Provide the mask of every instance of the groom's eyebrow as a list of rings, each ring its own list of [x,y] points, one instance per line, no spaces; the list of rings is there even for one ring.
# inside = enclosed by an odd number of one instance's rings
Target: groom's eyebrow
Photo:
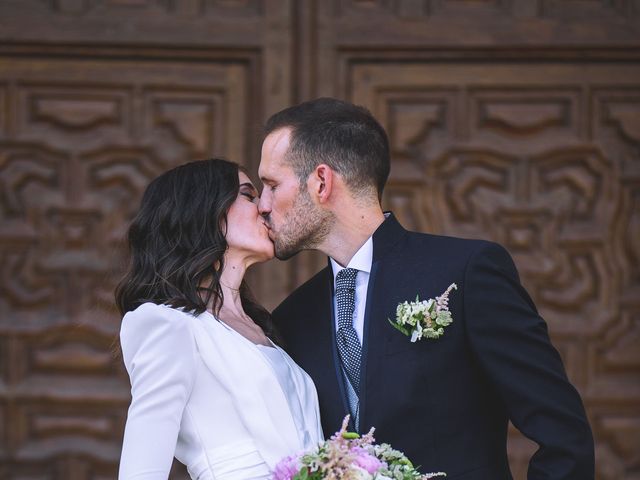
[[[276,183],[273,179],[266,176],[261,176],[260,179],[263,185],[272,185]]]

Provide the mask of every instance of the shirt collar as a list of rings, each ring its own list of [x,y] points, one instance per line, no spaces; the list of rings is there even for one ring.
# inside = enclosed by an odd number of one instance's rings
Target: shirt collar
[[[370,274],[372,264],[373,252],[373,241],[372,237],[369,237],[366,242],[362,245],[349,262],[347,267],[343,267],[336,262],[333,258],[329,257],[333,272],[335,283],[335,277],[339,271],[345,268],[353,268]]]

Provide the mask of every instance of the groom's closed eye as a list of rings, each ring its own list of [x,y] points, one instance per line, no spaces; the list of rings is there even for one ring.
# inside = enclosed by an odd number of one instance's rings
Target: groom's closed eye
[[[264,178],[266,179],[262,179],[263,189],[263,190],[266,189],[272,190],[275,188],[276,184],[271,180]]]

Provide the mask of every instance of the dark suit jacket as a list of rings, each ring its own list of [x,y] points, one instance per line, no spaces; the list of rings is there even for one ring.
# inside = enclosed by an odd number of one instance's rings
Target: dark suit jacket
[[[445,471],[451,480],[475,479],[498,480],[511,478],[507,459],[506,442],[508,421],[541,446],[530,461],[529,479],[594,479],[594,456],[592,435],[580,397],[567,378],[559,355],[550,342],[546,325],[519,280],[515,266],[505,249],[491,242],[453,238],[405,231],[391,214],[373,235],[373,259],[365,312],[361,374],[360,425],[363,432],[375,425],[377,442],[386,442],[401,450],[424,471]],[[272,314],[291,356],[311,375],[317,387],[325,437],[338,430],[348,410],[335,342],[331,267],[327,267],[296,290]],[[394,319],[397,303],[435,297],[455,281],[459,288],[451,292],[449,305],[453,320],[440,339],[425,339],[414,343],[387,322]]]

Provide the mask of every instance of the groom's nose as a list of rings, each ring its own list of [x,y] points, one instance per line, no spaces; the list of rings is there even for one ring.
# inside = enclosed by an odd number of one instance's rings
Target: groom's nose
[[[267,188],[264,188],[262,194],[258,203],[258,210],[260,214],[264,217],[268,216],[271,210],[271,202],[270,193]]]

